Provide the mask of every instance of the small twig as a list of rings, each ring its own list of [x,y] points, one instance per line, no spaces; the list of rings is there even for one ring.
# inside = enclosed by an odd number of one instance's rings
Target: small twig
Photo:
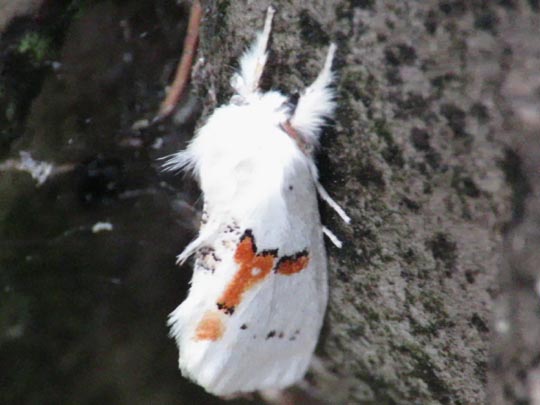
[[[75,164],[69,163],[58,165],[43,161],[34,160],[29,152],[25,151],[19,151],[20,159],[8,159],[1,163],[0,164],[0,173],[10,171],[16,171],[25,172],[31,175],[34,180],[36,180],[38,187],[45,183],[49,177],[51,177],[69,172],[75,169]]]
[[[202,8],[199,0],[194,0],[191,8],[188,26],[186,36],[184,40],[183,51],[181,59],[176,72],[175,78],[165,99],[162,103],[159,111],[153,122],[159,121],[171,114],[178,102],[184,90],[189,79],[193,60],[196,50],[198,40],[200,23],[202,16]]]

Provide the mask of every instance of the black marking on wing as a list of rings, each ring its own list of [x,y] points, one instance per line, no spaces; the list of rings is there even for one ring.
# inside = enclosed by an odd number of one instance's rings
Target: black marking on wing
[[[204,269],[213,272],[215,271],[216,267],[221,260],[217,255],[214,248],[209,246],[205,246],[200,249],[197,253],[198,264]]]
[[[239,240],[240,244],[244,239],[249,238],[251,238],[252,244],[252,248],[253,252],[259,256],[268,256],[268,255],[276,257],[278,256],[278,249],[272,249],[264,250],[259,253],[257,253],[258,249],[256,242],[256,240],[251,229],[246,229],[242,235]]]
[[[306,257],[310,255],[307,249],[305,249],[292,255],[288,255],[280,257],[276,264],[274,268],[274,272],[278,272],[277,271],[283,263],[287,261],[294,262],[302,257]]]
[[[224,313],[228,315],[232,315],[234,313],[235,309],[234,307],[228,307],[224,304],[222,303],[218,303],[216,304],[218,309],[223,311]]]

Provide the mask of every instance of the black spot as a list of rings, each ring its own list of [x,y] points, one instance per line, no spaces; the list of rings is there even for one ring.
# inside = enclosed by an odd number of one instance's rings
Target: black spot
[[[256,248],[255,239],[253,235],[253,233],[251,229],[246,229],[240,238],[239,242],[240,241],[241,242],[249,237],[250,239],[251,237],[254,251],[255,253],[257,249]]]
[[[197,252],[196,257],[198,261],[198,265],[204,269],[209,271],[214,272],[216,263],[222,261],[217,255],[214,248],[206,246],[202,248]],[[211,256],[211,259],[208,257]]]
[[[289,190],[293,190],[294,187],[291,185],[289,185]]]
[[[278,249],[272,249],[270,250],[265,250],[263,251],[258,255],[263,256],[272,256],[276,257],[278,254]]]
[[[204,258],[207,256],[211,255],[214,260],[217,261],[221,261],[221,260],[217,255],[215,252],[215,249],[212,247],[206,246],[208,247],[202,247],[198,252],[198,256],[202,257],[200,258]]]
[[[228,307],[222,303],[217,303],[217,308],[222,311],[226,314],[228,315],[232,315],[234,313],[235,309],[234,307]]]
[[[247,329],[247,325],[246,324],[242,324],[240,328],[240,329],[245,330]]]
[[[268,339],[273,338],[276,334],[277,333],[273,330],[274,331],[270,331],[266,337],[266,339]]]
[[[240,238],[240,244],[244,239],[249,238],[251,238],[252,244],[252,249],[254,253],[257,253],[257,247],[253,233],[254,232],[250,229],[246,229]],[[278,249],[273,249],[269,250],[264,250],[257,255],[262,256],[266,256],[270,255],[276,257],[278,254]]]
[[[294,334],[288,339],[291,341],[297,340],[296,339],[296,337],[300,334],[300,330],[296,329],[298,330],[295,330]]]
[[[278,336],[278,338],[282,339],[284,337],[284,333],[282,332],[280,332]]]

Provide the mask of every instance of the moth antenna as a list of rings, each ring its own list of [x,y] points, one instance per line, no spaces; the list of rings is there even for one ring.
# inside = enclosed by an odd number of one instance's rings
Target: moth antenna
[[[291,126],[300,133],[306,142],[311,144],[317,146],[321,128],[325,123],[325,119],[332,117],[336,104],[334,100],[335,94],[331,87],[334,75],[331,69],[337,46],[332,43],[329,48],[323,67],[316,79],[311,85],[304,90],[299,99],[294,113],[290,120]]]
[[[243,55],[240,60],[240,67],[239,72],[234,74],[231,80],[231,84],[236,93],[244,98],[258,91],[259,83],[268,56],[267,49],[269,39],[271,32],[272,20],[276,10],[270,5],[267,10],[264,27],[248,50]]]

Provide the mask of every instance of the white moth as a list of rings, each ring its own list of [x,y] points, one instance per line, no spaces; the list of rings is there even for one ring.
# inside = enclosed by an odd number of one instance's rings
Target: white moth
[[[294,109],[287,97],[277,91],[261,92],[258,85],[267,57],[266,49],[274,10],[269,8],[263,30],[240,60],[240,70],[230,80],[235,93],[229,103],[216,109],[185,151],[178,152],[166,164],[166,169],[190,169],[198,179],[204,195],[204,211],[199,235],[178,257],[179,264],[195,253],[194,272],[188,297],[169,317],[170,333],[179,347],[179,365],[183,374],[214,394],[221,396],[266,389],[281,389],[300,381],[307,371],[322,325],[327,303],[327,264],[323,238],[325,232],[336,245],[342,244],[332,233],[321,225],[316,192],[334,208],[347,223],[350,219],[319,184],[313,153],[326,118],[331,116],[335,107],[333,91],[329,88],[332,78],[331,65],[336,47],[331,45],[323,68],[316,80],[304,91]]]

